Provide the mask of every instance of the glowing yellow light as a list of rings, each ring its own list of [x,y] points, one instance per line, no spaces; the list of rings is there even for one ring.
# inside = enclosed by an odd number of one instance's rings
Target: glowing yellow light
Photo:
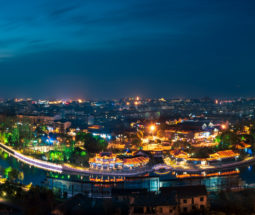
[[[156,127],[155,125],[151,125],[150,128],[151,133],[152,132],[155,131]]]
[[[137,95],[136,100],[139,101],[140,99],[139,95],[138,97]]]
[[[224,124],[222,124],[221,127],[222,129],[226,129],[228,127]]]

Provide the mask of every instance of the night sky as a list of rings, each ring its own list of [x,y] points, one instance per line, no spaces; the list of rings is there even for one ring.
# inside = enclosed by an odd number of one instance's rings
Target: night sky
[[[255,0],[249,0],[115,0],[90,0],[0,0],[0,97],[26,96],[49,98],[55,97],[60,98],[117,98],[125,96],[164,97],[200,97],[204,96],[219,97],[255,96]]]

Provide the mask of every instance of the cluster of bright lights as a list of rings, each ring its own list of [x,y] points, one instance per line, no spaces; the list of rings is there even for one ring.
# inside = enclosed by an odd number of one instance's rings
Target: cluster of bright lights
[[[100,136],[101,138],[110,140],[111,139],[111,135],[105,134],[93,133],[93,136]]]

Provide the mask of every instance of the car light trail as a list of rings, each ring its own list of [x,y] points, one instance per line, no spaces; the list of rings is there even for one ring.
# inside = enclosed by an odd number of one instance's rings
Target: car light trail
[[[22,155],[22,154],[17,152],[9,147],[1,143],[0,142],[0,146],[2,146],[2,149],[12,156],[21,161],[31,166],[32,166],[43,169],[49,171],[51,171],[61,173],[62,171],[62,166],[60,165],[54,164],[49,162],[43,161],[36,159],[31,158],[27,156]]]

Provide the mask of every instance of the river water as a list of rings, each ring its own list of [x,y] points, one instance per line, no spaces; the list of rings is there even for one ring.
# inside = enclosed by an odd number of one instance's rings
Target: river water
[[[236,175],[225,176],[205,178],[180,179],[176,179],[174,175],[170,174],[160,175],[160,176],[153,173],[146,177],[142,177],[130,178],[120,185],[113,185],[116,187],[120,186],[123,188],[140,188],[142,187],[152,191],[157,191],[161,187],[187,185],[204,184],[209,191],[225,189],[231,188],[250,187],[255,187],[255,165],[248,166],[239,168],[240,173]],[[0,172],[2,176],[6,175],[4,169],[10,167],[15,168],[24,173],[24,178],[23,183],[28,185],[31,181],[35,185],[45,185],[45,181],[51,182],[47,184],[52,188],[59,188],[63,189],[63,186],[73,186],[72,182],[75,181],[76,185],[80,183],[81,184],[88,183],[93,184],[89,181],[89,177],[73,176],[61,174],[56,174],[59,176],[52,179],[52,174],[46,173],[48,172],[34,167],[30,167],[24,163],[18,162],[15,158],[5,155],[1,154],[0,159]],[[70,181],[69,185],[66,185],[66,181]],[[65,188],[69,191],[71,189]]]

